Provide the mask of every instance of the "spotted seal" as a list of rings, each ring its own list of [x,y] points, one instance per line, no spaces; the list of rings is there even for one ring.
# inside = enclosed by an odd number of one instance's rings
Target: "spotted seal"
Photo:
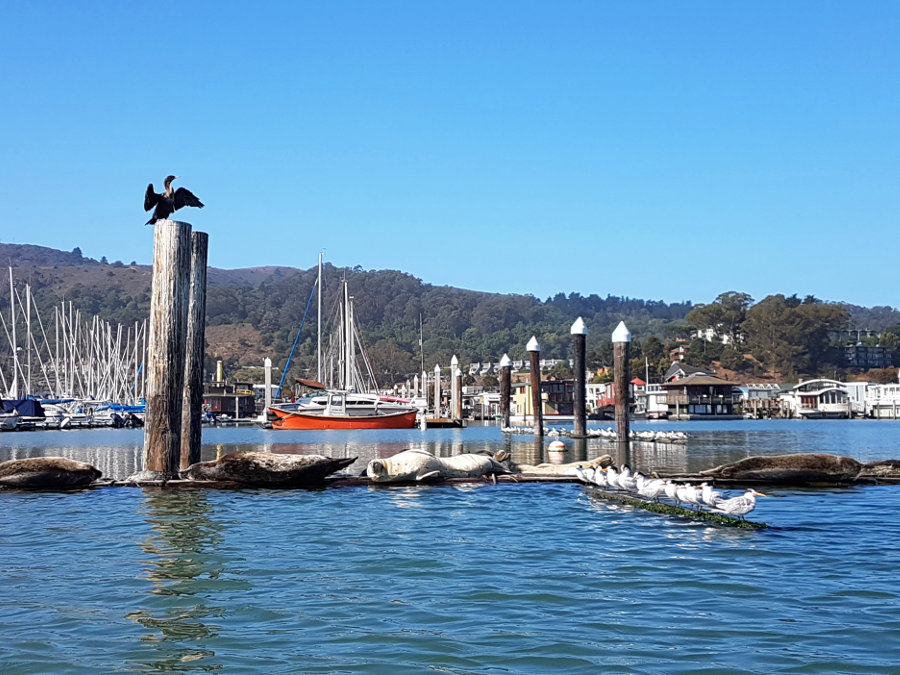
[[[571,462],[563,464],[543,463],[537,465],[521,464],[516,465],[517,470],[521,473],[564,476],[577,476],[577,468],[604,468],[612,465],[612,457],[606,454],[589,461]]]
[[[214,461],[200,462],[191,465],[180,473],[181,478],[192,480],[232,481],[247,485],[277,487],[288,487],[320,484],[326,476],[350,465],[357,459],[356,457],[339,459],[318,455],[300,455],[259,452],[235,452],[229,453]]]
[[[896,459],[888,459],[884,460],[877,460],[866,464],[862,467],[861,476],[883,478],[896,478],[900,477],[900,460]]]
[[[425,450],[419,449],[408,449],[390,457],[371,460],[367,466],[366,473],[370,480],[377,483],[400,482],[435,482],[451,478],[476,478],[486,475],[512,473],[493,458],[482,454],[462,454],[444,458],[440,458]]]
[[[58,488],[76,488],[88,485],[102,476],[102,472],[87,463],[61,457],[38,457],[5,461],[0,464],[0,486],[6,487],[39,489]]]
[[[797,453],[793,454],[766,456],[752,456],[731,464],[719,466],[699,472],[706,477],[742,480],[752,480],[773,483],[850,482],[858,476],[863,466],[853,458],[824,453]]]

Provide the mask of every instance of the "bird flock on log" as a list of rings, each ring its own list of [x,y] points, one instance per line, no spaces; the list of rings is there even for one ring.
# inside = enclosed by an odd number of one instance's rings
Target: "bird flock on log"
[[[644,431],[630,430],[629,436],[631,441],[665,443],[686,443],[689,437],[686,433],[678,431],[656,431],[652,430]],[[616,431],[611,427],[600,429],[590,429],[586,430],[586,436],[603,440],[613,441],[617,440]],[[574,432],[570,429],[559,427],[544,427],[544,436],[571,436]],[[518,426],[514,427],[505,427],[500,430],[505,433],[518,434],[533,434],[535,429],[531,426]]]
[[[696,485],[676,482],[668,479],[646,477],[639,472],[632,472],[626,464],[619,469],[612,466],[604,468],[590,468],[578,467],[575,472],[581,482],[607,490],[623,492],[648,500],[659,501],[661,497],[666,497],[677,506],[685,505],[691,508],[698,509],[706,508],[713,512],[742,519],[756,507],[756,497],[766,495],[751,488],[740,496],[726,497],[706,482]]]

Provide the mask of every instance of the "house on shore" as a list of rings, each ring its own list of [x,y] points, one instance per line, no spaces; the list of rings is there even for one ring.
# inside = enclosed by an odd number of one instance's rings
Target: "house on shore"
[[[740,402],[741,395],[735,383],[715,376],[699,372],[695,372],[687,376],[662,383],[662,387],[667,393],[668,418],[678,420],[715,419],[740,419],[741,415],[736,412],[736,407]]]

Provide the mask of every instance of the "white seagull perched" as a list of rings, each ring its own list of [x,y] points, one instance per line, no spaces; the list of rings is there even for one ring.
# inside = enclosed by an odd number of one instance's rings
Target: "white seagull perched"
[[[757,496],[767,496],[749,487],[743,495],[719,501],[713,510],[731,516],[736,516],[741,518],[755,508]]]
[[[643,485],[638,490],[639,495],[647,499],[656,499],[664,492],[665,486],[665,481],[661,479],[655,479],[653,480],[644,481]]]
[[[617,485],[622,489],[628,491],[634,491],[635,480],[631,473],[630,467],[624,464],[621,468],[617,478]]]
[[[664,492],[669,499],[671,499],[677,503],[680,501],[678,497],[677,491],[678,485],[670,480],[666,480],[664,487]]]
[[[603,468],[597,468],[594,473],[593,479],[596,485],[602,488],[608,487],[607,474],[606,475],[607,469]]]
[[[605,476],[607,484],[614,489],[618,488],[618,472],[613,465],[606,468]]]
[[[696,487],[688,483],[689,484],[679,485],[676,493],[679,500],[687,503],[693,506],[700,506],[701,503],[700,498],[700,493]]]
[[[578,478],[581,482],[589,484],[593,482],[594,469],[590,468],[586,469],[580,466],[575,468],[575,472]]]
[[[704,482],[700,484],[701,496],[701,501],[703,504],[712,508],[716,508],[717,504],[722,500],[722,494],[715,490],[708,483]]]

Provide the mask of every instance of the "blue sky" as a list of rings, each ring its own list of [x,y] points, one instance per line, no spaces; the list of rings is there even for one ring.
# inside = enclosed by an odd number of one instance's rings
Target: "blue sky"
[[[314,266],[320,249],[334,265],[404,270],[432,284],[546,297],[560,291],[703,303],[730,289],[749,293],[757,300],[779,291],[867,305],[900,305],[894,259],[899,244],[900,2],[685,2],[374,2],[69,2],[8,0],[0,5],[4,149],[0,156],[1,241],[80,249],[89,257],[149,263],[153,236],[142,209],[143,189],[173,172],[208,205],[177,214],[210,236],[210,265],[227,268],[267,265]]]

